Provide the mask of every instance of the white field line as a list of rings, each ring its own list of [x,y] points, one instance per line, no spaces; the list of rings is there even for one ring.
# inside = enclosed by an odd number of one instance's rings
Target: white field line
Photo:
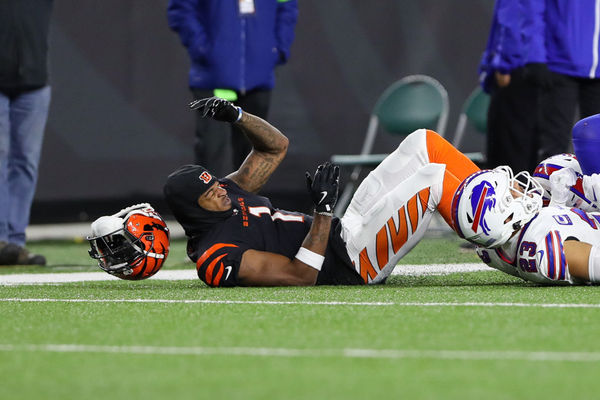
[[[0,285],[48,284],[77,282],[118,280],[119,279],[104,272],[100,271],[98,272],[49,273],[33,274],[18,274],[0,275]],[[472,263],[468,264],[443,264],[421,265],[400,265],[395,268],[391,275],[417,276],[420,275],[445,275],[455,273],[482,271],[490,271],[492,269],[481,263]],[[162,270],[149,279],[156,280],[194,280],[199,279],[193,267],[185,270]]]
[[[211,355],[234,356],[269,357],[349,358],[392,359],[426,359],[449,360],[493,360],[579,362],[600,362],[600,352],[563,352],[543,351],[539,352],[519,351],[480,351],[458,350],[409,350],[348,348],[342,349],[311,349],[244,347],[173,347],[151,346],[113,346],[66,344],[22,344],[18,345],[10,344],[0,344],[0,351],[7,352],[45,352],[68,353],[96,353],[158,355],[181,355],[200,356]]]
[[[254,301],[244,300],[188,299],[83,299],[79,298],[73,299],[65,298],[61,299],[55,298],[0,298],[0,303],[4,302],[25,303],[71,303],[162,303],[185,304],[234,304],[269,305],[300,305],[317,306],[321,305],[330,306],[389,306],[412,307],[511,307],[534,308],[577,308],[600,309],[600,304],[588,303],[529,303],[493,302],[356,302],[334,301],[274,301],[258,300]]]

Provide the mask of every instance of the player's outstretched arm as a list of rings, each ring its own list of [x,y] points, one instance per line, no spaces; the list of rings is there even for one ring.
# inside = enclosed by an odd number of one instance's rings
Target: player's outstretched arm
[[[294,259],[290,259],[282,255],[254,250],[247,250],[243,255],[238,276],[238,284],[248,286],[307,286],[315,284],[323,263],[331,227],[332,212],[337,200],[339,183],[339,167],[326,163],[319,166],[313,178],[307,173],[306,177],[308,190],[315,205],[314,218],[310,229]]]
[[[258,192],[267,181],[282,161],[286,155],[289,142],[288,138],[277,129],[266,121],[249,113],[243,112],[240,120],[235,124],[242,129],[252,144],[252,150],[239,169],[228,176],[232,180],[245,190],[251,192]]]
[[[236,182],[243,189],[249,192],[258,192],[279,165],[286,155],[289,142],[288,138],[277,129],[266,121],[258,117],[244,111],[230,102],[217,97],[212,97],[195,101],[190,104],[190,108],[195,109],[202,113],[203,117],[234,124],[244,132],[252,144],[253,149],[237,171],[232,173],[226,177]]]

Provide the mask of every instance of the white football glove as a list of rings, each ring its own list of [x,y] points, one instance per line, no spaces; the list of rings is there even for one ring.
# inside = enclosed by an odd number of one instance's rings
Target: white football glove
[[[564,206],[571,194],[571,187],[577,182],[577,174],[571,167],[566,167],[552,173],[549,178],[551,189],[550,188],[551,196],[550,205],[557,205]]]
[[[591,201],[597,206],[600,206],[600,174],[593,174],[589,176],[585,175],[582,183],[585,197]]]

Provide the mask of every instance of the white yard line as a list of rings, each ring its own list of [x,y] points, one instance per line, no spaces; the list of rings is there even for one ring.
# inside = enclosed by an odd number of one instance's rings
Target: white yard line
[[[46,284],[51,283],[62,283],[92,281],[100,281],[117,280],[119,279],[101,271],[96,272],[51,273],[31,274],[18,274],[0,275],[0,285]],[[445,275],[455,273],[482,271],[490,271],[492,269],[481,263],[472,263],[468,264],[443,264],[421,265],[399,265],[392,273],[392,275],[418,276],[421,275]],[[154,276],[148,279],[157,280],[193,280],[198,279],[196,272],[193,266],[185,270],[161,270]]]
[[[497,350],[487,351],[452,350],[406,350],[384,349],[358,349],[354,348],[336,349],[304,349],[282,348],[242,347],[183,347],[141,346],[112,346],[69,344],[0,344],[0,352],[46,352],[69,353],[140,354],[149,355],[188,355],[193,356],[216,355],[262,357],[299,357],[322,358],[359,358],[382,359],[427,359],[450,360],[493,360],[579,362],[600,362],[600,352],[562,352],[544,351],[540,352],[518,351],[501,351]]]
[[[500,302],[382,302],[356,302],[334,301],[278,301],[256,300],[255,301],[243,300],[188,299],[114,299],[48,298],[0,298],[0,303],[4,302],[27,303],[161,303],[184,304],[224,304],[273,305],[343,306],[389,306],[412,307],[509,307],[532,308],[579,308],[600,309],[600,304],[588,303],[534,303]]]

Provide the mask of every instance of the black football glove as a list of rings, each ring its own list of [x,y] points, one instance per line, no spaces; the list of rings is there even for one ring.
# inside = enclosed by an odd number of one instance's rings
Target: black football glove
[[[313,179],[308,172],[305,173],[308,190],[315,205],[315,213],[331,216],[333,215],[333,210],[338,198],[339,178],[339,166],[327,162],[318,166]]]
[[[241,118],[242,112],[241,108],[234,105],[228,101],[218,97],[209,97],[211,98],[206,98],[195,100],[189,104],[189,108],[197,110],[201,113],[203,118],[211,118],[220,121],[232,123],[236,122]]]

